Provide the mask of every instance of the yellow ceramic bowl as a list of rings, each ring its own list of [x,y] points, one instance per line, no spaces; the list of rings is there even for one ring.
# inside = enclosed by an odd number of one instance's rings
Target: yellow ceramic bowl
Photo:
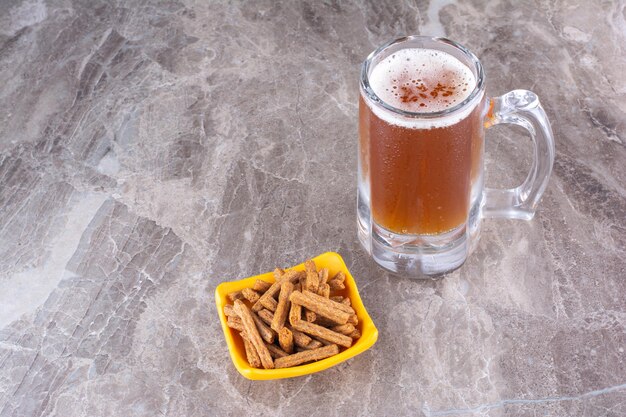
[[[226,317],[223,311],[224,305],[228,304],[227,294],[252,286],[257,279],[272,283],[274,279],[272,272],[235,281],[222,283],[217,286],[215,293],[216,304],[225,338],[232,360],[237,370],[245,377],[252,380],[265,380],[287,378],[305,375],[321,371],[340,363],[369,349],[376,341],[378,337],[378,332],[367,312],[360,297],[354,280],[340,255],[332,252],[327,252],[313,259],[318,269],[328,268],[331,277],[341,270],[346,276],[345,284],[346,288],[342,295],[350,297],[351,304],[355,311],[359,320],[358,328],[362,336],[349,348],[334,356],[315,362],[290,368],[274,369],[259,369],[251,367],[247,361],[242,340],[237,332],[229,328],[226,323]],[[289,269],[304,270],[304,265],[300,264]]]

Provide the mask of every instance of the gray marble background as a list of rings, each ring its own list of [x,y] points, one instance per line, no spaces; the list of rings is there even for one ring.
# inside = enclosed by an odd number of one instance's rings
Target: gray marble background
[[[626,14],[624,1],[475,1],[277,2],[2,0],[0,4],[0,416],[219,416],[226,415],[401,416],[626,416],[626,146]],[[486,221],[477,251],[463,267],[440,281],[415,281],[389,276],[371,262],[357,243],[355,217],[357,82],[360,61],[376,46],[401,34],[442,34],[468,45],[484,62],[491,95],[517,88],[531,89],[538,93],[553,123],[558,151],[553,177],[533,222]],[[230,362],[215,310],[213,292],[218,283],[293,264],[328,250],[341,252],[358,282],[363,299],[381,333],[373,349],[324,373],[288,380],[252,383],[239,375]],[[528,172],[530,144],[522,131],[499,126],[488,133],[488,185],[516,186]]]

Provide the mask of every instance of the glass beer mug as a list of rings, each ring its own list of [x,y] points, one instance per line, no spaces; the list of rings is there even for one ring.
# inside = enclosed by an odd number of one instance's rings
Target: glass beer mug
[[[509,218],[531,220],[552,171],[555,150],[551,127],[536,95],[530,91],[515,90],[496,98],[485,98],[485,78],[481,64],[475,55],[459,44],[443,38],[410,36],[395,40],[380,47],[365,60],[361,68],[359,111],[359,151],[357,217],[359,238],[363,246],[378,264],[389,271],[415,277],[445,273],[461,266],[478,240],[481,218]],[[523,184],[514,189],[500,190],[484,188],[484,130],[500,123],[520,125],[529,131],[534,145],[534,158],[530,172]]]

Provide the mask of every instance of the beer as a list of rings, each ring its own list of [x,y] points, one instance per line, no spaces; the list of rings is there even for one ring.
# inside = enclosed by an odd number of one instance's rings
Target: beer
[[[481,104],[446,115],[440,113],[466,100],[476,86],[476,78],[470,69],[450,54],[430,49],[409,48],[397,51],[374,66],[369,75],[370,87],[381,100],[393,108],[406,112],[419,113],[424,117],[416,118],[374,107],[361,96],[359,121],[361,176],[369,180],[370,202],[373,221],[379,226],[397,234],[432,235],[443,233],[464,225],[468,217],[472,184],[480,176],[483,136]],[[437,118],[428,119],[428,113],[437,113]]]

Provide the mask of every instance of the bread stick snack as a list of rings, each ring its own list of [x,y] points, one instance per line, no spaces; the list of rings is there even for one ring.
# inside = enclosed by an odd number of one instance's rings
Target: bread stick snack
[[[282,280],[279,298],[276,310],[275,311],[271,325],[272,329],[278,332],[282,329],[288,316],[291,305],[289,298],[293,290],[294,286],[291,282],[287,280]]]
[[[319,281],[319,285],[326,284],[329,278],[329,272],[327,268],[322,268],[322,269],[318,271]]]
[[[282,357],[288,356],[289,354],[281,349],[281,348],[273,344],[266,344],[272,358],[276,359]]]
[[[315,264],[312,260],[309,260],[304,263],[306,272],[306,276],[304,289],[311,291],[317,291],[319,284],[319,276]]]
[[[329,298],[331,289],[330,290],[330,285],[326,283],[323,283],[322,285],[321,283],[318,289],[318,294],[323,297],[325,298]]]
[[[317,340],[311,340],[311,342],[303,348],[309,350],[311,349],[315,349],[323,346],[325,345],[321,342]]]
[[[228,317],[227,322],[228,327],[229,327],[240,332],[244,331],[243,330],[243,326],[241,321],[238,317],[234,317],[230,316],[232,317]]]
[[[275,311],[277,302],[274,298],[280,291],[282,280],[288,280],[293,283],[299,280],[302,274],[300,271],[291,270],[281,274],[278,268],[275,271],[274,275],[279,277],[267,290],[253,306],[252,311],[258,311],[265,307],[271,311]]]
[[[305,310],[305,317],[306,321],[310,322],[314,322],[317,318],[317,316],[315,312],[309,310]]]
[[[291,325],[300,320],[301,320],[302,316],[302,307],[300,304],[292,303],[291,304],[289,315],[289,321]]]
[[[234,312],[234,308],[232,305],[228,304],[224,306],[224,314],[228,317],[237,317],[236,313]]]
[[[253,311],[257,311],[254,308],[255,307],[260,304],[260,308],[265,308],[273,312],[276,310],[277,306],[277,302],[274,298],[270,297],[266,298],[260,298],[258,302],[253,305],[253,310]]]
[[[301,305],[314,312],[333,321],[338,324],[345,324],[348,320],[350,316],[350,313],[344,310],[345,305],[338,303],[309,291],[302,292],[292,292],[289,299],[294,303]]]
[[[260,294],[262,294],[266,292],[271,286],[271,284],[267,282],[257,279],[254,284],[252,288],[255,291]]]
[[[249,308],[240,300],[235,300],[234,305],[235,311],[239,316],[242,322],[244,332],[259,356],[263,368],[270,369],[274,368],[273,361],[266,346],[265,345],[258,331]]]
[[[294,327],[295,329],[307,334],[339,345],[344,347],[348,347],[352,346],[352,339],[348,336],[335,332],[327,328],[305,321],[300,320]]]
[[[286,327],[282,327],[278,333],[278,338],[280,347],[287,353],[293,353],[294,349],[294,342],[293,333]]]
[[[297,346],[301,347],[305,347],[309,345],[313,339],[305,334],[295,329],[291,326],[292,327],[289,327],[294,337],[294,342]]]
[[[228,294],[227,296],[230,301],[233,302],[237,299],[239,299],[243,298],[241,291],[236,291]]]
[[[280,358],[276,359],[275,368],[284,368],[296,366],[308,362],[324,359],[339,353],[339,349],[337,345],[331,345],[304,351]]]
[[[345,285],[344,285],[343,281],[335,280],[337,279],[333,279],[329,281],[329,283],[330,289],[334,291],[341,290],[345,289]]]
[[[346,335],[350,335],[356,330],[354,326],[355,325],[349,324],[351,323],[347,323],[345,324],[332,327],[331,330]]]
[[[240,335],[242,336],[247,359],[250,365],[257,368],[261,367],[261,363],[260,358],[256,350],[252,344],[246,336],[244,332],[241,332]]]
[[[304,263],[305,271],[285,270],[278,268],[274,270],[275,283],[257,280],[248,288],[227,294],[227,298],[234,303],[223,306],[227,326],[235,330],[242,339],[246,357],[251,367],[268,369],[291,367],[318,360],[337,354],[345,348],[349,348],[361,335],[356,314],[345,291],[345,276],[341,271],[331,277],[327,268],[317,269],[314,261],[309,260]]]
[[[329,281],[329,284],[332,290],[340,290],[345,289],[345,283],[344,285],[345,277],[344,273],[340,271]]]
[[[305,334],[294,329],[291,325],[286,326],[292,332],[294,339],[295,344],[300,347],[305,347],[309,345],[312,340],[310,337]],[[271,325],[273,318],[273,313],[268,310],[264,309],[259,311],[258,315],[260,319],[264,321],[267,325]]]
[[[267,309],[263,309],[256,313],[262,321],[269,326],[271,326],[271,323],[273,319],[273,313]]]
[[[256,303],[259,299],[260,297],[258,293],[252,289],[250,288],[246,288],[241,291],[241,293],[244,298],[252,303]]]
[[[265,324],[263,320],[256,314],[252,311],[251,315],[253,319],[257,329],[263,340],[268,343],[273,343],[275,339],[275,334],[269,326]]]

